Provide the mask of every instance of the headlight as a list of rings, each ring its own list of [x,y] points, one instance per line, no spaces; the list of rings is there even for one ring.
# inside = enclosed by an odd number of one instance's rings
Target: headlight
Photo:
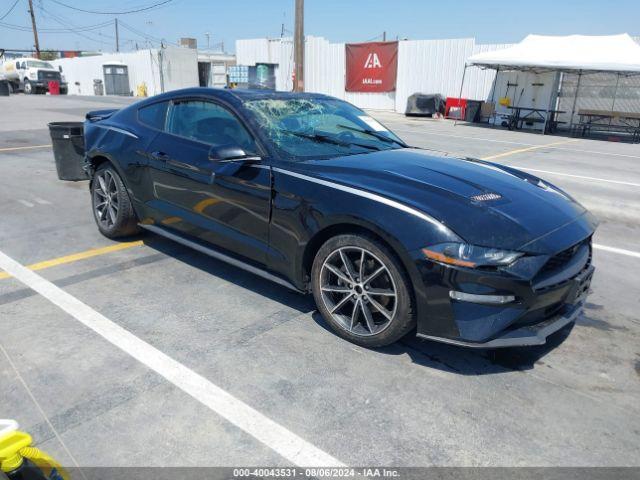
[[[443,263],[448,264],[471,268],[486,266],[505,266],[510,264],[523,255],[524,253],[483,247],[459,243],[444,243],[424,248],[421,250],[427,258]]]
[[[36,72],[30,72],[29,74],[29,78],[35,79],[37,76]]]

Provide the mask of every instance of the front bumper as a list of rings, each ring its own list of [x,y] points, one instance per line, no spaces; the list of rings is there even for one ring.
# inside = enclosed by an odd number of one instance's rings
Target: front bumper
[[[547,275],[537,275],[540,266],[534,266],[529,276],[517,275],[513,272],[486,271],[449,266],[414,257],[420,276],[420,285],[415,289],[418,303],[418,324],[417,333],[418,337],[461,346],[479,348],[494,348],[545,344],[547,337],[573,321],[580,313],[591,284],[594,268],[591,264],[590,248],[585,247],[574,257],[575,261]],[[464,292],[477,297],[488,296],[516,298],[512,302],[501,304],[484,304],[450,298],[450,292]]]
[[[454,345],[475,348],[498,348],[542,345],[546,343],[547,337],[561,329],[575,320],[582,311],[584,301],[576,305],[567,305],[563,308],[562,313],[534,324],[505,330],[497,337],[487,341],[481,342],[473,342],[443,337],[432,336],[424,334],[418,333],[419,337],[426,339]]]
[[[49,85],[49,81],[58,81],[56,80],[30,80],[31,84],[36,87],[39,88],[48,89]],[[59,82],[60,88],[62,90],[67,90],[68,86],[68,84]]]

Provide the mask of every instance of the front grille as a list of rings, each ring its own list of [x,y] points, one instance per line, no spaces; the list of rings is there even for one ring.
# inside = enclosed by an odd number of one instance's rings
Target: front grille
[[[56,72],[40,71],[38,71],[38,79],[41,80],[54,80],[60,81],[60,73]]]
[[[583,245],[588,244],[590,252],[591,254],[591,239],[588,238],[551,257],[545,264],[540,271],[539,274],[543,274],[559,270],[569,263],[574,256],[580,249]],[[592,255],[590,254],[588,266]]]

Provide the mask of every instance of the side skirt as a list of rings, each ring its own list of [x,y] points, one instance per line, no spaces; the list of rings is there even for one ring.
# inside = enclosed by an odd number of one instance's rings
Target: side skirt
[[[140,227],[193,249],[219,260],[244,270],[278,284],[299,293],[305,294],[308,293],[295,287],[292,283],[269,272],[232,257],[214,249],[195,242],[169,231],[155,225],[149,225],[139,224]]]

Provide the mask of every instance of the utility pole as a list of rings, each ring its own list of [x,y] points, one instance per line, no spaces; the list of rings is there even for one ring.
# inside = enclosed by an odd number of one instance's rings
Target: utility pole
[[[304,52],[305,48],[304,31],[304,0],[295,0],[295,17],[294,40],[294,53],[295,71],[294,91],[299,92],[304,91]]]
[[[36,23],[32,0],[28,0],[29,9],[34,37],[35,48],[36,54],[36,58],[40,58],[40,49],[38,36]]]
[[[382,38],[383,42],[386,42],[386,31],[383,31],[383,35]]]
[[[115,18],[115,36],[116,48],[116,52],[118,52],[120,51],[119,46],[119,35],[118,20],[119,19]]]
[[[210,32],[206,32],[205,35],[206,39],[207,49],[208,51],[210,48]]]

